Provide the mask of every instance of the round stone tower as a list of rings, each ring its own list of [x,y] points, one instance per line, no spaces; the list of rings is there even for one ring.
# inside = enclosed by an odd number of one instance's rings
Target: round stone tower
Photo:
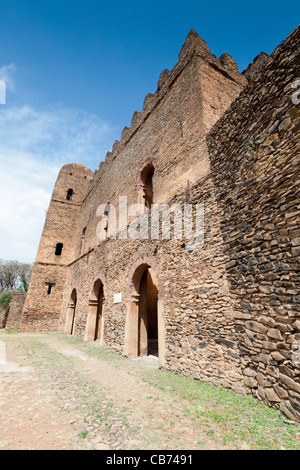
[[[23,312],[22,328],[26,329],[27,324],[35,325],[35,329],[42,331],[55,329],[59,320],[62,297],[67,267],[72,260],[75,228],[81,207],[82,201],[94,176],[93,171],[83,165],[71,163],[63,166],[58,175],[47,213],[41,239],[32,274],[30,285]]]

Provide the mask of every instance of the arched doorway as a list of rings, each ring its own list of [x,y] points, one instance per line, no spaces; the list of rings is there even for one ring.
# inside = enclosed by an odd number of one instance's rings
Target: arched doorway
[[[74,332],[75,322],[75,316],[77,301],[77,292],[75,288],[74,288],[71,295],[70,300],[67,311],[65,327],[65,333],[67,334],[71,334],[71,336]]]
[[[103,331],[104,327],[103,316],[104,290],[103,281],[98,277],[93,283],[93,285],[89,300],[89,307],[86,326],[85,341],[90,341],[103,340]]]
[[[159,294],[159,289],[157,273],[149,262],[143,263],[136,267],[130,277],[127,304],[127,311],[125,331],[125,342],[124,353],[129,357],[146,356],[150,355],[157,356],[161,365],[164,364],[165,339],[163,309],[163,302]]]
[[[139,289],[139,309],[138,313],[139,317],[139,340],[138,355],[153,355],[158,357],[158,327],[157,314],[158,288],[156,278],[153,270],[148,266],[144,271],[141,278]]]

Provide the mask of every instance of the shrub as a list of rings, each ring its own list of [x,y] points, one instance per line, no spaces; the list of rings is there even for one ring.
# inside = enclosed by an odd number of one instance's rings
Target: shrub
[[[7,308],[9,305],[11,301],[12,297],[12,292],[7,291],[7,292],[2,293],[0,296],[0,306],[4,308]]]

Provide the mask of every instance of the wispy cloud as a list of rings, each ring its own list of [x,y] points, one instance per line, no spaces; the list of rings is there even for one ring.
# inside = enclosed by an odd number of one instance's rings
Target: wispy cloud
[[[82,111],[65,109],[60,105],[53,106],[45,110],[38,110],[26,105],[20,106],[1,108],[0,119],[0,141],[1,149],[10,148],[20,151],[27,151],[42,159],[46,159],[63,162],[73,161],[93,166],[97,165],[108,149],[111,142],[113,129],[94,115],[89,114]]]
[[[67,109],[60,105],[53,106],[47,109],[40,110],[28,105],[10,107],[6,105],[0,107],[0,173],[1,177],[0,194],[0,259],[15,259],[26,262],[34,261],[46,214],[55,181],[60,167],[66,163],[75,162],[87,165],[94,170],[110,148],[112,143],[113,129],[108,125],[100,120],[98,116],[92,115],[80,110]]]
[[[13,92],[15,91],[15,77],[16,67],[14,63],[12,63],[8,65],[4,65],[0,67],[0,80],[2,80],[5,82],[7,90]]]

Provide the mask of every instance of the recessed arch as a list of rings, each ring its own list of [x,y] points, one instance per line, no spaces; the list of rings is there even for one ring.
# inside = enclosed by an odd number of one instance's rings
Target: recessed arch
[[[94,341],[99,340],[101,344],[103,342],[104,324],[104,320],[105,284],[104,277],[101,273],[93,279],[91,290],[89,294],[89,298],[88,305],[89,303],[87,320],[86,324],[85,341]]]
[[[138,203],[142,205],[146,210],[150,210],[153,203],[154,198],[153,187],[153,179],[155,171],[156,165],[153,159],[147,159],[141,167],[137,176]]]
[[[67,310],[65,326],[65,328],[64,332],[67,334],[74,334],[75,326],[75,320],[77,301],[77,289],[73,288]]]
[[[129,357],[134,357],[152,355],[158,356],[160,366],[165,365],[165,334],[164,319],[163,296],[157,264],[153,259],[146,257],[138,260],[133,266],[130,272],[127,288],[126,311],[124,354]]]

